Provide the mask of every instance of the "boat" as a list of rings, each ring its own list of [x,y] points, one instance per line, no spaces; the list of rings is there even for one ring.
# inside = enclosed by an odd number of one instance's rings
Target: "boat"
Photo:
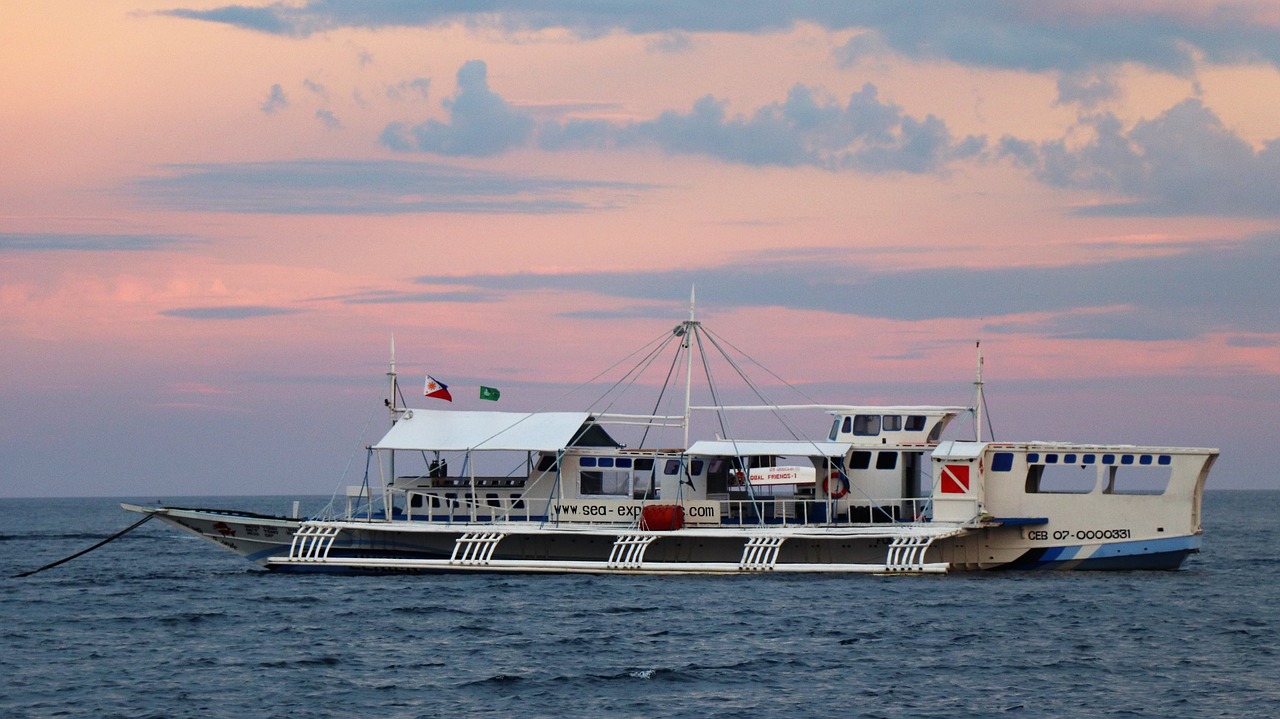
[[[392,425],[380,439],[368,446],[364,481],[345,488],[345,505],[310,518],[275,516],[229,510],[122,504],[126,510],[152,516],[277,572],[389,573],[490,572],[644,574],[870,573],[921,574],[1004,569],[1176,569],[1201,548],[1202,493],[1218,449],[983,439],[982,361],[979,357],[973,406],[726,403],[711,382],[711,404],[692,403],[693,360],[714,346],[740,370],[720,339],[695,319],[691,304],[689,318],[671,330],[610,388],[631,386],[643,368],[667,366],[667,378],[684,374],[683,412],[618,412],[615,398],[581,411],[522,412],[411,408],[404,405],[392,356],[387,407]],[[779,417],[786,428],[785,438],[733,438],[726,416],[754,428],[760,415]],[[813,439],[788,417],[805,412],[826,416],[822,433]],[[691,418],[702,412],[714,417],[709,437],[690,441]],[[944,436],[959,418],[974,420],[972,439]],[[659,349],[676,348],[671,364],[658,363]],[[661,431],[678,437],[664,445],[650,441]],[[620,442],[620,432],[639,433],[640,441]],[[670,402],[678,393],[665,383],[660,394]]]

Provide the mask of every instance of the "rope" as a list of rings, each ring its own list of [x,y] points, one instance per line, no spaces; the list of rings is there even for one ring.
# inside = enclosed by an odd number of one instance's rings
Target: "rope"
[[[140,526],[154,517],[154,514],[147,514],[143,518],[127,528],[86,549],[54,562],[33,570],[15,575],[10,578],[19,578],[26,577],[57,566],[90,552],[124,535]]]

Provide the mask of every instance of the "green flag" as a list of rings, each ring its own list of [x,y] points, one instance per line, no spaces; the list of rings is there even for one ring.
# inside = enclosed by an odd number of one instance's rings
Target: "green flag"
[[[484,400],[497,401],[500,397],[501,394],[499,390],[493,387],[481,386],[479,395],[480,399]]]

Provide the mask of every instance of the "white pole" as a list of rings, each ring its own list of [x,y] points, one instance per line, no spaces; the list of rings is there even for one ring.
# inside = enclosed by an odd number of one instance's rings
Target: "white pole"
[[[977,368],[975,386],[976,390],[975,425],[975,441],[982,442],[983,402],[983,358],[980,346],[980,340],[976,342],[977,360]]]
[[[395,366],[395,356],[394,333],[390,340],[390,362],[388,375],[391,395],[388,405],[390,412],[391,424],[394,425],[397,421],[398,394],[397,377]],[[384,515],[389,521],[391,518],[391,498],[385,483],[381,488],[383,503]],[[394,483],[396,475],[395,466],[395,450],[389,450],[390,483]],[[368,502],[370,518],[372,519],[372,489],[370,485]]]
[[[691,339],[695,326],[695,287],[691,287],[690,308],[690,315],[682,345],[686,351],[686,381],[684,423],[684,440],[683,449],[687,449],[689,445],[689,430],[691,410],[692,343]]]

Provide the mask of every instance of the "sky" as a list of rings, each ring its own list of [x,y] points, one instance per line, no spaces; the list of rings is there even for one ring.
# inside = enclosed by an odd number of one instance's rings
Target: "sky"
[[[236,4],[221,0],[8,0],[0,5],[0,497],[324,494],[361,479],[365,446],[386,429],[386,375],[392,345],[410,405],[440,407],[418,390],[426,373],[449,385],[458,409],[565,410],[565,394],[685,319],[695,287],[697,319],[764,368],[763,386],[796,387],[815,402],[966,405],[972,400],[976,342],[982,343],[989,416],[996,438],[1221,448],[1210,489],[1276,489],[1268,463],[1280,398],[1280,11],[1273,2],[965,2],[677,2],[300,0]],[[501,389],[498,404],[478,400],[479,385]]]

